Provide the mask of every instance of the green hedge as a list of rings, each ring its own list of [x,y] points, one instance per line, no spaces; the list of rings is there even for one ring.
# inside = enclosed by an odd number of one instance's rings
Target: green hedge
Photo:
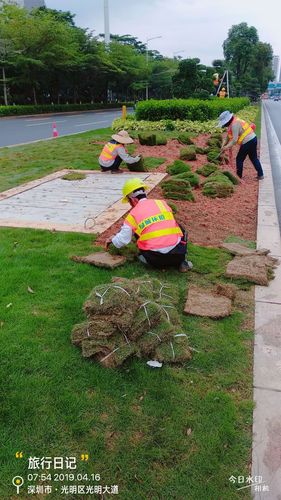
[[[93,110],[106,109],[121,108],[122,105],[125,104],[130,107],[134,105],[133,103],[110,103],[106,104],[102,103],[85,104],[63,104],[59,105],[55,104],[47,105],[20,105],[4,106],[0,106],[0,116],[26,115],[62,112],[76,111]]]
[[[163,119],[201,121],[216,119],[223,111],[228,110],[235,113],[250,103],[249,98],[237,98],[221,99],[217,98],[209,101],[196,99],[184,99],[162,100],[151,100],[139,102],[136,107],[136,116],[137,120],[148,120],[155,121]]]

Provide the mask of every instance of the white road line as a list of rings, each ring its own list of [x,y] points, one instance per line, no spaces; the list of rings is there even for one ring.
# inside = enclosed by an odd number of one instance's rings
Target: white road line
[[[51,121],[42,123],[36,123],[25,125],[28,127],[32,127],[36,126],[45,125],[53,124],[54,122],[55,121],[55,123],[63,123],[67,121],[65,120],[59,121],[55,120]]]
[[[90,125],[96,125],[102,123],[106,123],[109,121],[107,120],[103,120],[99,121],[91,122],[80,124],[76,124],[73,126],[78,127],[82,126],[82,127]]]

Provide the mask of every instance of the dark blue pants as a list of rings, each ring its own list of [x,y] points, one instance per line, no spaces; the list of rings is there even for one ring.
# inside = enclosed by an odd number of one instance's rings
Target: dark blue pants
[[[244,161],[247,155],[248,155],[257,172],[258,176],[259,177],[263,176],[263,170],[260,162],[257,155],[257,138],[255,137],[250,141],[245,144],[242,144],[237,155],[236,160],[236,165],[237,173],[238,177],[242,178]]]
[[[103,172],[105,172],[118,170],[120,165],[122,161],[122,159],[117,155],[113,164],[109,167],[105,167],[101,166],[102,173]]]

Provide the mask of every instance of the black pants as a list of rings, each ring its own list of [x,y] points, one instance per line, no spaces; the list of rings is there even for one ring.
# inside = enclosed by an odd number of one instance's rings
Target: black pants
[[[156,251],[144,250],[140,250],[140,254],[144,256],[147,262],[152,266],[156,268],[175,267],[179,267],[181,263],[185,261],[186,256],[187,252],[187,234],[185,230],[181,227],[182,233],[183,231],[183,236],[181,240],[176,247],[175,247],[169,252],[165,254]]]
[[[101,170],[102,172],[106,172],[111,171],[118,170],[120,165],[122,161],[122,160],[118,155],[115,159],[114,163],[109,167],[105,167],[101,166]]]
[[[259,177],[263,176],[263,170],[260,162],[257,155],[257,139],[256,137],[251,140],[245,144],[242,144],[237,155],[236,159],[236,163],[237,173],[238,177],[242,178],[244,161],[247,155],[248,155],[257,172],[258,176]]]

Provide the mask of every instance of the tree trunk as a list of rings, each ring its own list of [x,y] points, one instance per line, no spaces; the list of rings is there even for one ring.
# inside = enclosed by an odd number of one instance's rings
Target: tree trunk
[[[6,80],[5,69],[6,68],[2,67],[3,84],[4,98],[4,102],[6,106],[8,105],[7,90]]]
[[[33,89],[33,95],[34,105],[37,105],[37,101],[36,90],[34,86]]]

